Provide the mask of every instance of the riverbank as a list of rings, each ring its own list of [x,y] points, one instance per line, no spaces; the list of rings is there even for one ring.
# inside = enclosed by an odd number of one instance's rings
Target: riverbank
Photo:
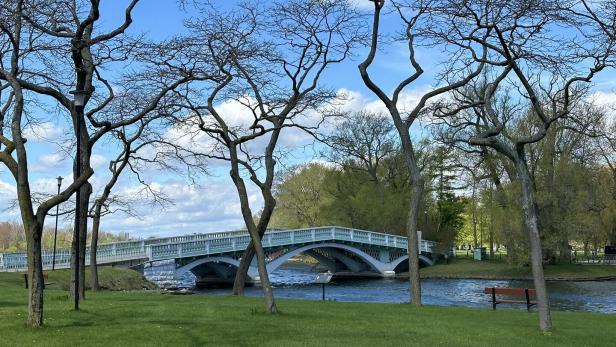
[[[455,258],[447,264],[439,264],[421,269],[420,274],[421,278],[442,279],[492,279],[515,280],[532,280],[532,272],[530,267],[512,266],[503,261],[498,260],[492,261],[476,261],[466,258]],[[609,280],[616,280],[616,266],[612,265],[602,265],[560,264],[558,265],[546,265],[544,268],[546,280],[553,281],[586,281]],[[404,278],[404,273],[399,275]]]
[[[0,345],[13,346],[64,346],[73,344],[87,346],[188,346],[197,345],[228,346],[314,346],[461,345],[466,345],[605,346],[616,340],[616,315],[564,312],[553,312],[554,331],[547,336],[538,331],[536,314],[518,310],[426,306],[418,308],[403,304],[379,304],[277,300],[281,314],[273,316],[264,314],[262,299],[221,296],[178,296],[162,295],[156,292],[117,292],[111,291],[89,292],[80,312],[71,311],[72,304],[65,291],[51,288],[45,291],[45,328],[31,329],[24,326],[28,293],[22,288],[19,274],[0,274]]]
[[[120,291],[151,290],[158,289],[155,285],[147,280],[138,272],[129,269],[106,267],[99,267],[99,285],[101,290]],[[66,269],[60,269],[53,271],[44,271],[48,276],[47,282],[52,284],[46,286],[50,289],[68,290],[70,283],[70,270]],[[19,273],[0,273],[0,291],[4,285],[17,286],[24,286],[23,274]],[[90,268],[86,266],[86,280],[85,278],[86,289],[91,289]]]

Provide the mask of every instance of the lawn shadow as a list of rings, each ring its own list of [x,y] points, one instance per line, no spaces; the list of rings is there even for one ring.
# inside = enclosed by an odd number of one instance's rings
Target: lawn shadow
[[[23,307],[24,305],[25,304],[21,302],[9,301],[0,301],[0,308],[9,307]]]

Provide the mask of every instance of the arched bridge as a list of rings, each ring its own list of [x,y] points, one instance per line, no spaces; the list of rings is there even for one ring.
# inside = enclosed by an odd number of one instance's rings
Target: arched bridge
[[[162,286],[174,286],[189,272],[195,275],[198,282],[220,282],[232,281],[241,257],[251,238],[246,231],[231,232],[189,235],[177,237],[104,244],[98,246],[97,257],[99,264],[121,265],[128,266],[143,264],[144,273],[146,277]],[[404,271],[407,267],[407,238],[399,236],[341,227],[318,227],[312,228],[285,230],[268,230],[263,238],[263,245],[266,252],[268,273],[272,272],[292,257],[302,254],[309,255],[332,272],[372,273],[383,276],[394,276],[396,272]],[[21,271],[26,269],[25,254],[0,254],[0,271]],[[420,261],[424,266],[431,265],[434,258],[435,242],[420,239]],[[69,267],[69,251],[60,251],[56,257],[56,268]],[[258,272],[254,258],[248,272],[251,281],[258,282]],[[51,268],[51,252],[43,252],[44,268]]]

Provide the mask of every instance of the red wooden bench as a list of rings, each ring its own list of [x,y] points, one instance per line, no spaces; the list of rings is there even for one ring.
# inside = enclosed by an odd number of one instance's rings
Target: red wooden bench
[[[514,304],[526,304],[528,312],[530,310],[531,306],[536,305],[536,301],[531,301],[531,297],[536,297],[536,289],[520,288],[497,288],[493,287],[489,288],[487,286],[484,290],[485,294],[491,294],[492,298],[491,298],[493,310],[496,310],[496,305],[501,303]],[[495,296],[502,295],[517,297],[523,297],[525,300],[500,299]]]

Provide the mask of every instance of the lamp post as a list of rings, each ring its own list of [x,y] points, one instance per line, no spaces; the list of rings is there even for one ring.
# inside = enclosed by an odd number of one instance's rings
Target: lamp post
[[[425,222],[425,226],[423,227],[427,228],[428,220],[428,211],[426,210],[424,210],[424,214],[425,220],[424,218]]]
[[[56,215],[55,224],[54,241],[53,250],[52,267],[52,271],[55,271],[56,254],[57,236],[58,225],[59,209],[59,205],[60,204],[56,205]],[[59,176],[57,178],[57,184],[58,188],[57,192],[58,196],[60,194],[62,179],[63,181],[63,177]]]
[[[75,124],[77,141],[76,142],[76,156],[75,179],[78,179],[82,174],[81,151],[82,142],[81,139],[81,121],[83,117],[86,100],[89,91],[79,89],[69,92],[74,95],[74,103],[76,114]],[[80,243],[80,232],[81,218],[80,214],[81,192],[81,186],[76,193],[75,224],[75,241],[76,245],[75,250],[75,267],[74,300],[74,309],[79,311],[80,289]]]

